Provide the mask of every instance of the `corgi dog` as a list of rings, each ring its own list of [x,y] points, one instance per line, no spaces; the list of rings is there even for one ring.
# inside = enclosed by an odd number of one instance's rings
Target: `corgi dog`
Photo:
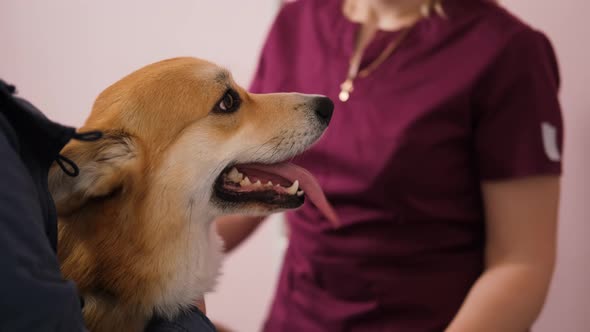
[[[290,93],[252,94],[237,85],[228,71],[212,63],[197,58],[173,58],[143,67],[110,86],[97,97],[91,113],[81,130],[100,130],[104,137],[92,142],[71,141],[60,153],[75,162],[81,171],[77,177],[69,177],[54,166],[50,171],[49,184],[59,215],[59,238],[58,255],[63,275],[75,282],[85,301],[83,311],[86,324],[92,332],[142,331],[153,315],[170,318],[187,309],[214,287],[222,259],[222,242],[216,233],[213,221],[218,216],[229,214],[264,215],[299,207],[308,199],[324,212],[327,220],[336,222],[336,217],[315,179],[305,170],[286,162],[309,147],[320,138],[330,122],[334,106],[330,99],[322,96]]]

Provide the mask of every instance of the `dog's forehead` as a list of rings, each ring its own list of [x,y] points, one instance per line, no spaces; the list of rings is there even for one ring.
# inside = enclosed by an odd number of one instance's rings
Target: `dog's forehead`
[[[201,96],[203,100],[207,97],[221,93],[214,93],[215,90],[223,91],[235,85],[231,72],[223,67],[204,61],[187,63],[177,65],[179,66],[172,65],[169,67],[160,68],[157,74],[153,76],[153,83],[160,87],[162,81],[166,81],[168,86],[173,89],[169,91],[182,93],[187,91],[186,89],[193,91],[202,91],[207,95]]]
[[[194,73],[196,79],[202,82],[209,82],[213,83],[211,87],[215,86],[224,88],[232,85],[232,81],[233,81],[231,73],[227,69],[213,65],[211,66],[198,67]]]
[[[100,128],[114,128],[129,132],[139,136],[156,136],[165,141],[161,136],[173,135],[190,124],[206,116],[215,103],[229,87],[234,86],[231,74],[228,70],[210,62],[195,58],[179,58],[167,60],[149,65],[125,77],[108,88],[96,99],[91,115],[86,122],[88,126]]]
[[[231,75],[227,70],[223,69],[219,69],[216,74],[215,79],[215,81],[221,84],[228,84],[231,79]]]
[[[162,83],[168,86],[181,85],[189,85],[197,83],[201,86],[205,85],[212,87],[216,85],[228,85],[232,80],[231,73],[226,69],[208,61],[197,58],[175,58],[154,63],[144,67],[129,75],[121,80],[125,84],[137,88],[141,88],[145,89],[153,86],[162,87]]]

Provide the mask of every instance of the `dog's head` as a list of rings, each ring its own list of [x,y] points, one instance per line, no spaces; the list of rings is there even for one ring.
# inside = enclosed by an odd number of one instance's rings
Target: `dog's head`
[[[178,209],[189,206],[198,208],[200,213],[209,213],[211,217],[233,213],[266,214],[300,206],[307,195],[321,208],[325,208],[325,201],[316,183],[304,170],[283,162],[302,152],[320,137],[330,121],[333,109],[333,103],[325,97],[296,94],[250,94],[236,84],[227,71],[211,63],[193,58],[178,58],[159,62],[140,69],[107,88],[97,99],[90,116],[82,129],[101,130],[105,137],[95,142],[70,142],[61,153],[72,160],[80,167],[80,176],[71,178],[54,169],[50,171],[50,187],[61,217],[96,209],[119,214],[123,204],[133,204],[135,211]]]

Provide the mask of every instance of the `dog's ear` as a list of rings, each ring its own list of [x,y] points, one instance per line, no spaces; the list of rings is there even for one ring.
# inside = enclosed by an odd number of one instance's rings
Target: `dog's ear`
[[[132,169],[138,165],[138,150],[135,139],[123,132],[106,132],[101,139],[91,142],[72,141],[61,151],[61,155],[74,162],[80,170],[77,176],[69,176],[55,163],[49,171],[49,188],[60,216],[66,216],[76,211],[90,200],[104,198],[112,195],[122,189],[129,178]]]

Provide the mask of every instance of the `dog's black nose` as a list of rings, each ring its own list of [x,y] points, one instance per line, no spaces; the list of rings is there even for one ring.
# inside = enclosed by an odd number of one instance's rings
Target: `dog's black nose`
[[[319,119],[323,124],[328,125],[331,119],[333,112],[334,108],[334,104],[329,98],[325,97],[318,97],[315,112]]]

